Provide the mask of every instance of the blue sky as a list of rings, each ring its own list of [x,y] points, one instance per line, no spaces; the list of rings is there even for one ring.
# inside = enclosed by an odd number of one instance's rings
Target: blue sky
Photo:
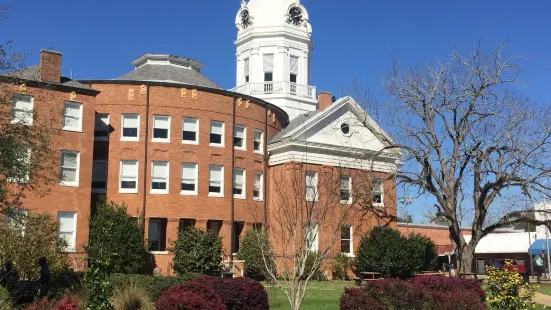
[[[312,54],[311,83],[320,89],[338,93],[341,88],[349,86],[352,80],[374,84],[382,71],[388,69],[391,53],[405,66],[432,62],[437,59],[445,60],[452,48],[468,52],[480,41],[487,47],[510,42],[509,52],[528,58],[523,63],[523,90],[535,100],[548,103],[551,99],[551,0],[516,1],[508,0],[463,0],[376,1],[354,0],[345,1],[301,0],[308,10],[313,30],[314,50]],[[31,54],[27,60],[29,64],[38,64],[38,51],[44,47],[63,52],[63,74],[68,75],[72,72],[75,79],[108,79],[117,77],[133,69],[129,62],[143,53],[165,53],[194,58],[206,64],[204,74],[225,88],[233,88],[235,81],[235,49],[233,42],[236,36],[234,21],[241,0],[182,1],[170,0],[144,1],[101,0],[89,1],[61,0],[0,0],[0,4],[9,5],[0,33],[0,40],[12,39],[14,50]],[[421,207],[428,202],[420,198],[410,206],[417,219],[421,219]]]

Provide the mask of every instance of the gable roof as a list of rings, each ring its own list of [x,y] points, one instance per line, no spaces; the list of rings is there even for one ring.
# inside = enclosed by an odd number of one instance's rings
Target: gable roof
[[[93,90],[90,87],[77,81],[64,76],[61,76],[59,83],[53,83],[50,81],[44,81],[40,79],[39,65],[34,65],[36,66],[31,66],[18,70],[6,73],[5,76],[13,78],[32,81],[39,82],[45,82],[49,83],[62,85],[70,87],[84,89],[89,90]]]

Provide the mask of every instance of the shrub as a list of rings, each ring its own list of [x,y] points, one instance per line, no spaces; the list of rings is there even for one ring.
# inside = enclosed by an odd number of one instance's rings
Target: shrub
[[[486,309],[484,302],[479,300],[476,292],[460,288],[444,292],[441,291],[431,292],[429,296],[427,296],[427,307],[424,309],[431,310],[482,310]]]
[[[214,272],[220,270],[221,266],[222,258],[221,254],[222,242],[221,238],[211,231],[203,231],[193,227],[189,227],[179,234],[172,250],[175,255],[173,261],[175,271],[179,274],[194,273],[209,274]]]
[[[0,225],[0,252],[5,260],[11,260],[21,279],[38,279],[40,274],[40,268],[37,262],[40,257],[46,257],[49,268],[52,273],[67,268],[67,255],[63,252],[67,245],[66,241],[58,236],[58,225],[51,217],[48,213],[39,214],[29,211],[27,215],[21,214],[14,214],[7,218],[0,216],[0,222],[8,221],[13,224],[7,225]]]
[[[481,286],[476,280],[472,279],[465,279],[453,277],[452,278],[435,276],[418,276],[420,277],[415,277],[409,280],[412,283],[418,286],[421,286],[433,292],[447,292],[460,289],[474,292],[477,296],[480,301],[486,301],[486,294],[484,290]]]
[[[0,310],[11,310],[12,308],[12,300],[8,291],[5,287],[1,286],[0,287]]]
[[[340,297],[340,309],[345,310],[385,310],[387,309],[376,300],[367,294],[364,288],[345,288],[344,294]]]
[[[53,273],[51,277],[51,282],[52,286],[49,291],[49,295],[57,297],[63,296],[66,292],[79,292],[83,290],[84,286],[84,273],[80,272],[75,272],[68,270],[64,270]]]
[[[147,293],[150,300],[157,300],[162,293],[164,291],[177,284],[183,284],[196,277],[196,274],[186,274],[175,276],[166,276],[158,277],[143,275],[113,274],[111,280],[113,285],[116,290],[121,290],[129,286],[134,285],[141,288]]]
[[[434,243],[429,239],[423,236],[412,234],[407,238],[401,235],[399,231],[389,228],[377,228],[371,230],[361,239],[358,254],[355,260],[355,272],[375,271],[380,273],[387,277],[397,277],[404,279],[411,277],[416,272],[426,270],[435,269],[437,256]]]
[[[388,309],[423,309],[424,300],[423,289],[414,287],[411,283],[397,279],[386,279],[378,281],[372,281],[367,284],[366,289],[369,295],[380,302],[384,306]]]
[[[54,310],[79,310],[79,302],[75,299],[67,295],[65,295],[57,302],[54,308]]]
[[[528,309],[533,307],[533,300],[535,293],[535,287],[523,282],[522,276],[515,270],[509,270],[513,268],[504,268],[501,270],[491,266],[486,266],[487,282],[488,280],[486,289],[489,293],[487,301],[490,306],[497,310]],[[507,262],[507,267],[511,267],[511,263]]]
[[[350,278],[347,271],[352,267],[353,262],[352,258],[349,257],[344,254],[341,253],[335,257],[332,267],[332,279],[335,280],[350,280]]]
[[[50,303],[46,297],[44,297],[38,300],[37,300],[31,304],[27,305],[27,307],[25,307],[25,310],[50,310]]]
[[[113,291],[113,287],[111,281],[110,282],[111,268],[110,259],[111,253],[101,253],[98,255],[88,257],[88,268],[84,277],[84,281],[87,293],[85,303],[85,308],[93,310],[98,309],[107,310],[114,309],[110,302]],[[105,227],[106,231],[110,229],[109,227]]]
[[[143,288],[139,286],[134,283],[123,287],[117,288],[114,293],[112,299],[112,303],[114,306],[115,310],[154,310],[154,303],[150,300],[148,292]]]
[[[102,198],[97,204],[95,214],[91,217],[89,226],[90,230],[89,243],[86,250],[89,256],[95,257],[103,253],[116,253],[111,258],[111,263],[113,272],[118,273],[137,273],[145,265],[148,255],[140,226],[137,220],[129,216],[125,204],[119,205],[113,202],[107,202],[106,198]],[[109,227],[108,231],[105,227]]]
[[[201,276],[185,284],[188,285],[197,283],[199,286],[205,284],[214,289],[220,297],[222,302],[228,310],[264,310],[269,309],[269,305],[267,292],[261,284],[254,280],[246,278],[226,278],[205,276]]]
[[[327,276],[324,271],[319,268],[322,266],[314,266],[314,264],[319,263],[320,259],[319,256],[324,254],[322,254],[318,252],[309,252],[307,257],[306,260],[304,271],[302,278],[304,279],[309,275],[312,270],[314,272],[313,273],[310,279],[310,280],[319,281],[328,281]]]
[[[258,281],[262,281],[268,278],[266,265],[272,273],[275,274],[275,261],[274,263],[272,248],[267,235],[265,231],[261,230],[248,230],[245,234],[240,246],[238,254],[238,259],[245,261],[245,276]]]
[[[162,293],[155,303],[155,309],[164,310],[225,310],[226,308],[222,303],[220,297],[215,291],[206,284],[202,285],[197,283],[193,283],[189,285],[183,284],[175,285]]]

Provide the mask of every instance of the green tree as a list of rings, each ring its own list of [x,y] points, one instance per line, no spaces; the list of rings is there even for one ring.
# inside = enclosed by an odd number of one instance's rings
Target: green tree
[[[429,238],[420,234],[413,234],[413,233],[409,235],[408,239],[409,259],[412,260],[413,264],[415,267],[415,271],[422,271],[437,270],[437,260],[438,256],[435,243]]]
[[[103,197],[97,204],[96,213],[90,218],[90,230],[89,243],[87,249],[87,254],[92,257],[99,257],[100,253],[108,253],[117,254],[110,257],[113,273],[127,273],[125,274],[137,273],[145,265],[148,255],[140,226],[137,220],[129,216],[125,204],[119,205],[113,202],[109,202]],[[111,227],[107,231],[105,227]]]
[[[209,274],[215,271],[220,270],[222,261],[221,249],[223,240],[212,231],[204,231],[193,227],[189,227],[179,234],[172,250],[175,255],[173,261],[175,270],[178,274],[195,273]]]
[[[238,254],[238,259],[245,261],[245,276],[260,281],[267,279],[266,270],[268,269],[275,272],[275,264],[273,258],[269,259],[273,256],[272,248],[265,230],[248,230],[245,234],[240,246]]]
[[[59,271],[67,268],[67,256],[64,252],[67,246],[67,242],[58,236],[59,226],[51,217],[48,213],[39,214],[30,211],[26,214],[22,212],[13,214],[9,216],[0,214],[0,223],[8,223],[5,225],[0,225],[0,250],[3,260],[11,260],[16,270],[18,271],[20,278],[38,279],[40,274],[40,268],[37,262],[40,257],[46,257],[51,272]]]

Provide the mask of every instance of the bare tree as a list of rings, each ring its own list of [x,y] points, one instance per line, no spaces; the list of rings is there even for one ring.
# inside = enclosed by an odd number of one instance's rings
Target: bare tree
[[[504,45],[487,54],[479,46],[471,54],[465,55],[453,50],[449,60],[436,66],[416,67],[403,69],[394,61],[390,72],[384,78],[383,82],[392,100],[386,106],[385,116],[395,142],[390,141],[384,149],[402,149],[404,156],[403,166],[397,177],[401,185],[415,188],[422,194],[427,194],[435,198],[436,218],[447,220],[451,238],[456,245],[455,252],[458,259],[458,268],[463,272],[471,272],[474,249],[482,238],[496,229],[518,222],[527,221],[538,222],[527,217],[524,204],[511,204],[506,201],[499,201],[501,196],[512,192],[516,194],[532,192],[547,194],[549,189],[545,182],[551,174],[551,163],[548,159],[551,137],[550,109],[548,105],[539,105],[532,102],[518,92],[520,68],[518,63],[520,58],[504,54]],[[459,226],[470,221],[472,239],[467,243]],[[497,209],[503,211],[491,223],[489,215]]]

